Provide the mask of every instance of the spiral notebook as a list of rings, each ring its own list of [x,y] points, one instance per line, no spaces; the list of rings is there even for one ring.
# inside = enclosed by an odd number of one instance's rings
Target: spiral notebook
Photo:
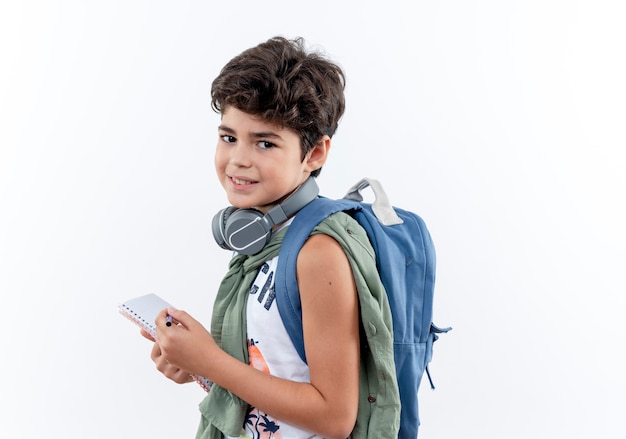
[[[154,337],[156,337],[156,327],[154,321],[158,314],[164,309],[172,306],[167,302],[155,294],[149,294],[126,301],[119,305],[119,312],[133,322],[148,332]],[[192,375],[192,377],[204,390],[208,392],[212,384],[210,380],[200,376]]]

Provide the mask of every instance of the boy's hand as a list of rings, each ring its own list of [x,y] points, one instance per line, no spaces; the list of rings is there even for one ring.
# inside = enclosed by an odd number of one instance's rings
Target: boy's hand
[[[151,358],[154,362],[157,369],[165,376],[178,384],[182,384],[194,381],[193,380],[192,376],[187,372],[169,363],[163,355],[159,342],[155,342],[151,354]]]
[[[184,311],[172,309],[165,309],[156,317],[155,322],[157,330],[157,341],[153,350],[152,357],[160,371],[170,378],[177,382],[184,378],[183,382],[187,382],[187,378],[181,375],[178,371],[186,371],[187,377],[191,374],[205,376],[203,372],[211,364],[212,354],[219,350],[213,338],[203,325]],[[168,315],[171,316],[171,325],[167,326],[166,322]]]
[[[151,358],[154,362],[157,369],[166,377],[179,384],[187,383],[194,381],[192,376],[187,372],[169,363],[164,357],[159,343],[155,337],[148,331],[142,328],[140,332],[143,337],[155,343],[151,352]],[[175,324],[179,322],[174,322]]]

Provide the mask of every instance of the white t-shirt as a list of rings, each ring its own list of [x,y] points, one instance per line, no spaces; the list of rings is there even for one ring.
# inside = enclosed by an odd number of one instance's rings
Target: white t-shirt
[[[310,382],[308,366],[300,358],[284,326],[277,307],[275,297],[274,278],[278,260],[277,256],[263,264],[250,290],[247,305],[247,333],[250,364],[257,369],[264,371],[278,377],[300,382]],[[247,417],[242,438],[258,439],[262,438],[293,439],[317,438],[321,437],[279,421],[255,408],[250,408]]]

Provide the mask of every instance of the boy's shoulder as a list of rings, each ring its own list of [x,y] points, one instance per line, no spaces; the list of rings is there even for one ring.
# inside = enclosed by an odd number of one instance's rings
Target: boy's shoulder
[[[368,258],[375,258],[375,254],[366,231],[353,216],[346,211],[342,210],[330,214],[319,221],[315,214],[307,214],[306,210],[293,225],[304,233],[309,230],[308,236],[319,234],[324,234],[329,236],[336,240],[346,252],[356,257],[362,257],[364,251]],[[288,233],[285,238],[288,240],[293,239],[298,240],[297,236]]]

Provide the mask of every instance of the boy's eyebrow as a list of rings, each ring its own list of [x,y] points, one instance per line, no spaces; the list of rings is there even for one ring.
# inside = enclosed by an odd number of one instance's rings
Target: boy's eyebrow
[[[223,125],[219,125],[218,128],[219,131],[223,131],[228,133],[231,134],[235,134],[235,131],[232,129],[228,127]]]
[[[268,131],[270,132],[252,132],[248,134],[252,138],[267,138],[282,139],[282,137],[274,132]],[[224,125],[220,125],[219,127],[218,125],[218,130],[222,131],[229,134],[236,134],[235,130]]]
[[[255,138],[268,138],[283,139],[279,135],[273,132],[252,132],[251,134],[250,132],[250,137]]]

